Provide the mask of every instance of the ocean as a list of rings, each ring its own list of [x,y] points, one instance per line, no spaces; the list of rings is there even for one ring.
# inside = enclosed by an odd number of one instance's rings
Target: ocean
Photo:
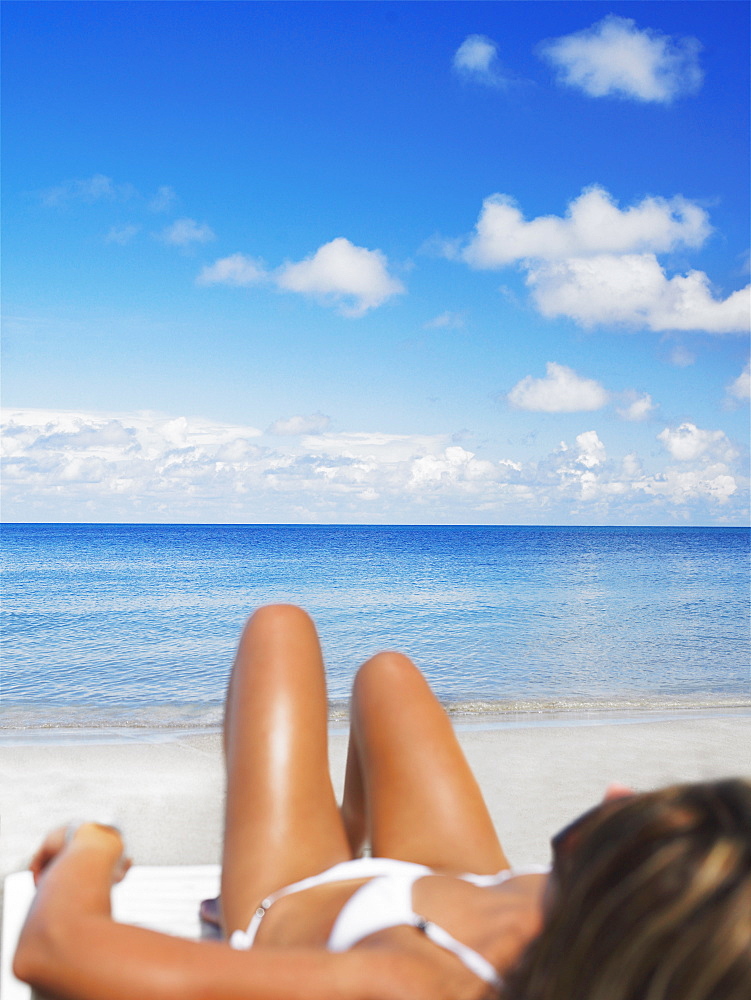
[[[344,719],[351,678],[359,664],[378,649],[397,648],[413,657],[452,714],[469,719],[499,712],[519,717],[595,712],[634,713],[664,709],[727,710],[751,705],[749,610],[749,531],[743,528],[49,524],[8,524],[3,527],[3,608],[2,729],[6,736],[39,729],[168,731],[217,727],[234,647],[245,618],[260,604],[286,600],[305,606],[319,627],[327,670],[332,720]]]

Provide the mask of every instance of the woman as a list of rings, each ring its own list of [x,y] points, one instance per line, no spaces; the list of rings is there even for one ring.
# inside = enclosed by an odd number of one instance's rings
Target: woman
[[[739,779],[678,786],[608,802],[584,815],[552,839],[554,860],[543,931],[530,945],[505,986],[503,1000],[563,1000],[568,997],[584,1000],[743,1000],[751,997],[751,782]]]
[[[446,716],[417,669],[401,654],[381,653],[363,665],[355,680],[351,709],[351,734],[342,807],[336,805],[328,771],[326,691],[320,649],[312,621],[298,608],[280,605],[260,609],[245,627],[230,681],[225,720],[227,795],[221,896],[224,933],[230,944],[190,942],[114,923],[109,916],[109,888],[124,872],[120,835],[111,827],[83,823],[66,845],[61,830],[50,836],[31,863],[40,888],[15,956],[15,974],[54,996],[76,1000],[273,1000],[391,1000],[459,1000],[507,995],[532,1000],[679,998],[748,1000],[749,967],[727,953],[724,993],[638,992],[605,993],[586,969],[588,948],[598,964],[608,945],[598,939],[585,906],[632,889],[628,842],[640,823],[631,818],[621,831],[618,817],[649,796],[607,801],[557,841],[555,874],[511,872],[481,795]],[[738,781],[733,793],[746,813],[726,818],[727,842],[741,841],[742,864],[723,847],[709,875],[741,873],[739,899],[749,897],[749,787]],[[613,848],[607,877],[595,852],[598,877],[578,881],[589,851],[603,840],[620,843],[625,859]],[[617,954],[620,944],[615,924],[622,900],[607,910],[610,949]],[[749,927],[726,918],[738,942],[751,945]],[[674,830],[690,824],[677,792]],[[614,962],[624,981],[633,957],[629,950]],[[594,980],[589,994],[576,986],[576,963],[582,975]],[[649,831],[638,837],[649,868]],[[359,858],[365,841],[371,844],[373,858]],[[673,907],[668,885],[664,910]],[[703,872],[697,847],[692,861]],[[568,915],[569,893],[577,906]],[[579,957],[567,961],[569,946]]]

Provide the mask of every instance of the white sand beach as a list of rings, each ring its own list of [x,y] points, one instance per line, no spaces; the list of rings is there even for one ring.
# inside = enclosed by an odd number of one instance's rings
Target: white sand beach
[[[710,713],[684,712],[655,713],[630,719],[603,715],[581,719],[491,720],[475,723],[456,722],[460,740],[483,789],[506,850],[515,864],[547,861],[548,839],[557,829],[596,801],[610,781],[617,780],[642,790],[673,782],[751,773],[751,708]],[[0,788],[2,796],[2,826],[0,832],[0,875],[24,868],[32,850],[47,829],[75,818],[112,815],[124,831],[130,852],[137,864],[201,864],[218,862],[221,842],[223,782],[220,735],[183,735],[167,741],[160,735],[137,737],[135,730],[127,742],[97,743],[56,743],[56,731],[49,731],[47,742],[0,746]],[[342,788],[347,739],[339,727],[331,737],[331,767],[336,789]]]

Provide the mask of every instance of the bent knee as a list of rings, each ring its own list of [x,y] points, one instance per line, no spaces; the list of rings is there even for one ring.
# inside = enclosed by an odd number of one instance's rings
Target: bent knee
[[[312,620],[306,611],[297,605],[282,603],[272,603],[258,608],[247,620],[244,629],[244,633],[281,629],[285,631],[299,627],[313,627]]]
[[[354,695],[363,695],[374,686],[388,685],[390,689],[404,683],[412,683],[416,680],[424,681],[420,671],[408,656],[400,652],[387,650],[377,653],[363,664],[357,672],[354,683]]]
[[[295,640],[295,637],[302,637],[306,640],[317,642],[317,635],[314,623],[308,614],[301,608],[295,605],[278,603],[260,606],[247,620],[241,633],[238,650],[273,648]]]

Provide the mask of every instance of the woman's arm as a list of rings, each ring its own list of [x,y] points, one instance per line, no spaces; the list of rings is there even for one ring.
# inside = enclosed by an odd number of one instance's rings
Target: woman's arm
[[[110,887],[119,878],[123,845],[116,830],[84,823],[68,845],[63,845],[61,832],[51,836],[35,858],[44,858],[39,864],[37,896],[24,926],[14,961],[14,974],[40,991],[61,1000],[287,1000],[404,1000],[439,995],[432,974],[410,956],[383,950],[363,950],[334,955],[321,950],[296,951],[264,948],[242,953],[217,942],[194,942],[114,922],[110,915]]]

